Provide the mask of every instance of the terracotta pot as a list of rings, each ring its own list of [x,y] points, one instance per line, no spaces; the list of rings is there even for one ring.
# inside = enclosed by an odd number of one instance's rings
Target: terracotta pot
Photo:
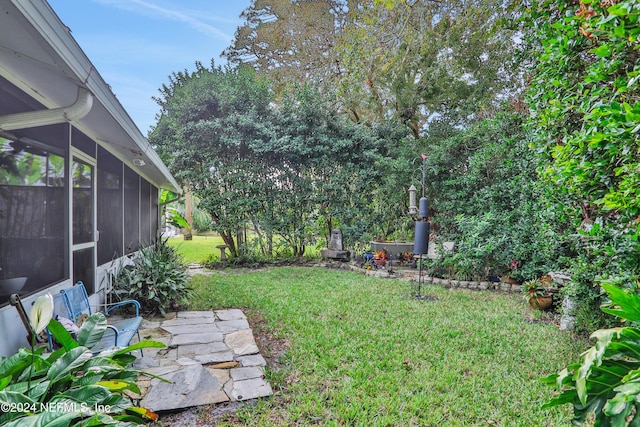
[[[531,297],[529,300],[529,304],[532,309],[541,310],[545,310],[549,308],[553,304],[553,299],[552,295],[546,295],[544,296]]]

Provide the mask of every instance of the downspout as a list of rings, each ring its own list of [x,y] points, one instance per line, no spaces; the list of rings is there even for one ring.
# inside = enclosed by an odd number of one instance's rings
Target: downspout
[[[89,90],[82,87],[78,87],[78,93],[76,101],[71,105],[65,107],[5,115],[0,117],[0,130],[8,131],[12,130],[43,126],[79,120],[88,114],[91,109],[93,101],[93,97]]]

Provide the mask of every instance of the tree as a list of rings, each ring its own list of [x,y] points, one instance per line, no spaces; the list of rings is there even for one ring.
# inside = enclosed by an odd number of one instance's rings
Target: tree
[[[267,83],[256,77],[254,72],[246,67],[224,68],[211,66],[209,70],[197,62],[195,72],[173,73],[169,86],[163,86],[160,97],[156,99],[162,108],[158,123],[150,135],[150,142],[156,147],[174,175],[183,182],[189,183],[191,189],[200,199],[199,206],[211,215],[215,228],[228,246],[232,255],[237,255],[237,249],[234,239],[235,233],[248,219],[251,212],[257,210],[260,202],[258,198],[262,165],[259,159],[251,156],[250,145],[258,145],[268,138],[268,130],[263,123],[269,123],[271,94]]]
[[[163,87],[159,100],[162,110],[158,124],[151,134],[150,139],[177,178],[188,184],[199,200],[199,207],[210,214],[215,226],[234,256],[238,251],[233,236],[237,230],[250,222],[263,240],[265,252],[270,255],[274,236],[279,235],[290,247],[294,256],[304,256],[306,245],[314,240],[319,218],[323,218],[327,240],[332,228],[338,225],[348,226],[358,221],[369,202],[367,191],[376,186],[379,175],[376,165],[383,142],[374,129],[350,121],[336,112],[319,91],[310,86],[294,88],[284,94],[279,104],[275,102],[268,84],[247,67],[206,69],[197,63],[194,73],[177,73],[171,79],[171,85]]]
[[[488,0],[405,1],[382,1],[344,0],[320,1],[256,0],[242,15],[248,22],[237,31],[233,45],[223,53],[231,62],[250,64],[260,73],[276,83],[279,89],[298,81],[310,81],[326,93],[337,93],[336,105],[357,122],[400,120],[419,138],[431,119],[444,115],[455,124],[467,124],[483,106],[488,111],[496,98],[514,94],[514,88],[508,84],[512,71],[510,60],[515,31],[506,25],[510,4]]]
[[[275,110],[274,138],[267,144],[255,148],[256,152],[268,159],[270,165],[277,165],[274,187],[277,197],[270,197],[271,205],[264,211],[267,216],[267,223],[288,242],[296,256],[304,255],[305,246],[317,231],[316,225],[319,218],[324,222],[322,229],[327,240],[333,228],[339,225],[351,228],[363,214],[369,202],[369,192],[378,185],[380,174],[376,167],[383,143],[374,130],[362,125],[352,123],[334,110],[319,91],[310,86],[301,86],[286,94],[281,103]]]
[[[310,81],[319,86],[324,81],[333,81],[335,74],[341,73],[335,50],[345,6],[344,2],[339,0],[309,0],[297,2],[289,0],[253,0],[251,5],[240,16],[246,20],[245,24],[237,29],[232,45],[222,53],[232,64],[250,63],[259,73],[269,76],[270,81],[274,84],[276,92],[280,93],[287,86],[291,86],[303,81]]]

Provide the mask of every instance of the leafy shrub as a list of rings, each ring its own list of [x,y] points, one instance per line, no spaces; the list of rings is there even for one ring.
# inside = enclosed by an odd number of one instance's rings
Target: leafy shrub
[[[122,266],[113,278],[114,294],[118,301],[134,299],[140,302],[143,311],[150,314],[159,313],[164,316],[167,311],[177,310],[184,306],[191,294],[187,282],[186,266],[175,249],[168,245],[166,239],[159,241],[155,244],[140,250],[133,260],[133,265]]]
[[[42,348],[34,350],[23,348],[8,358],[0,357],[0,402],[4,410],[0,415],[0,425],[15,426],[19,425],[64,426],[127,426],[147,423],[147,420],[156,420],[157,416],[149,410],[136,406],[126,392],[141,393],[136,384],[139,371],[130,365],[137,359],[130,352],[141,348],[164,347],[162,343],[151,341],[143,341],[117,351],[93,355],[89,348],[101,339],[107,324],[104,314],[96,313],[89,317],[80,328],[76,342],[56,319],[49,322],[49,330],[62,347],[45,358]]]

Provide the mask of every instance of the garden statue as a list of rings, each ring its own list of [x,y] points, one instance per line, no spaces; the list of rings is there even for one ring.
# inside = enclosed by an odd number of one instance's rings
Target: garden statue
[[[332,230],[328,249],[321,249],[321,255],[325,258],[344,261],[348,261],[350,256],[348,251],[343,251],[342,237],[342,233],[340,229]]]

